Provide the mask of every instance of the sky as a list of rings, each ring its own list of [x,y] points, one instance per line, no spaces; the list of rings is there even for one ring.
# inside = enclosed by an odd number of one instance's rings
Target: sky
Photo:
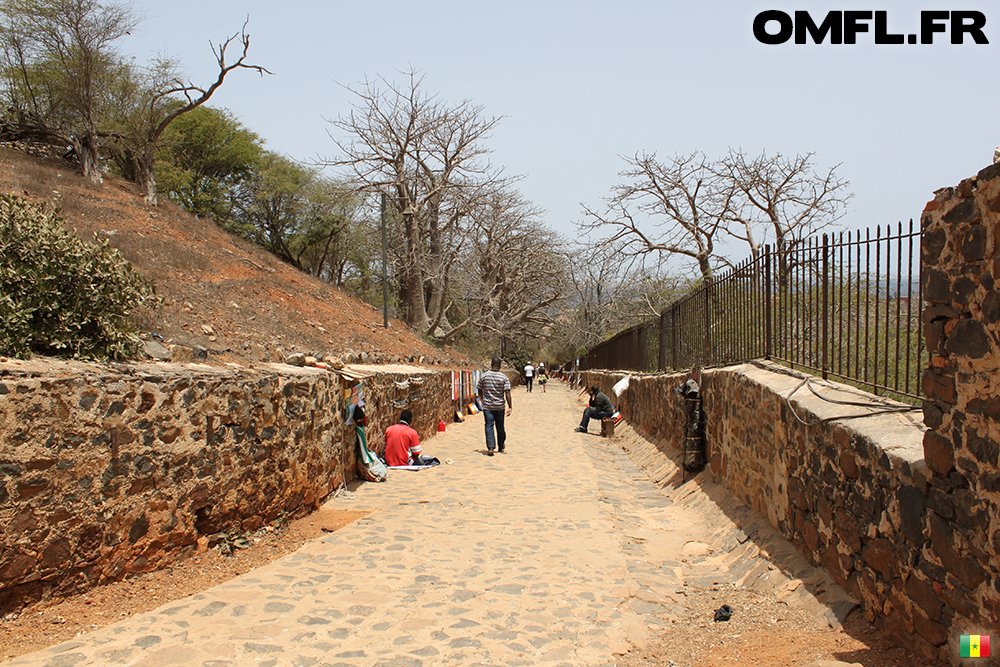
[[[1000,90],[996,75],[1000,45],[1000,4],[978,0],[844,3],[798,0],[502,1],[388,1],[135,0],[145,20],[120,47],[141,60],[163,53],[179,58],[191,82],[208,84],[218,73],[211,46],[238,32],[245,21],[251,38],[250,61],[268,68],[274,76],[234,71],[208,104],[229,110],[266,141],[266,148],[301,161],[337,154],[328,120],[350,112],[354,96],[345,88],[379,76],[403,82],[401,72],[416,69],[424,73],[424,90],[453,105],[466,99],[483,106],[485,116],[504,116],[489,142],[492,163],[524,178],[518,187],[524,196],[547,211],[543,223],[569,239],[577,238],[582,205],[598,206],[619,182],[624,156],[655,152],[662,158],[699,151],[714,159],[737,147],[750,154],[814,154],[815,166],[824,171],[834,166],[855,193],[842,228],[864,229],[918,218],[937,188],[954,185],[992,163],[994,149],[1000,142]],[[954,9],[982,12],[988,44],[950,43],[950,33],[935,33],[933,44],[876,44],[874,20],[854,44],[763,44],[754,37],[754,19],[761,11],[806,12],[818,24],[832,11],[885,11],[889,33],[919,33],[922,12]]]

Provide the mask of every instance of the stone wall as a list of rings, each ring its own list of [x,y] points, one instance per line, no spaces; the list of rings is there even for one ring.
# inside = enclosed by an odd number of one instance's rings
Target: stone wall
[[[942,581],[940,593],[946,612],[973,629],[984,628],[983,634],[1000,634],[1000,407],[1000,201],[1000,165],[993,165],[955,187],[939,190],[922,214],[923,250],[924,327],[931,360],[923,378],[925,422],[930,429],[924,439],[924,456],[933,475],[927,497],[925,532],[929,539],[924,559]]]
[[[708,463],[705,473],[756,510],[797,547],[815,565],[821,565],[860,602],[868,618],[881,626],[890,637],[930,659],[948,660],[957,655],[958,634],[988,634],[997,628],[988,604],[980,604],[970,591],[957,588],[969,575],[996,581],[997,564],[975,559],[966,564],[940,558],[939,553],[952,545],[941,533],[965,530],[953,516],[978,507],[968,492],[946,502],[933,473],[923,461],[924,428],[917,412],[884,412],[858,419],[854,416],[903,407],[871,397],[871,410],[830,403],[809,392],[803,377],[774,364],[764,362],[702,372]],[[598,384],[614,401],[631,425],[657,442],[660,449],[677,457],[683,442],[684,413],[674,389],[688,378],[688,374],[632,375],[628,391],[619,399],[609,392],[622,373],[586,373],[585,384]],[[812,378],[808,383],[825,399],[859,401],[868,396],[852,388]],[[952,517],[929,518],[943,502],[954,508]]]
[[[225,532],[253,531],[279,518],[303,514],[316,507],[336,488],[355,477],[357,448],[353,428],[344,425],[344,389],[355,383],[328,371],[275,364],[254,370],[190,365],[148,364],[103,366],[49,360],[0,362],[0,611],[27,601],[76,591],[135,572],[152,570],[222,539]],[[372,432],[382,431],[399,416],[392,403],[404,400],[417,417],[414,425],[425,438],[452,412],[449,373],[404,367],[360,369]]]

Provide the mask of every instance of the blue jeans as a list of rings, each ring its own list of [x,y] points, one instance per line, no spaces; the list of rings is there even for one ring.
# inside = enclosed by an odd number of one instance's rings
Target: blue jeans
[[[587,407],[584,412],[582,421],[580,427],[587,430],[590,419],[603,419],[611,417],[612,413],[596,410],[591,407]]]
[[[483,411],[485,423],[486,444],[488,451],[493,451],[496,446],[500,451],[504,451],[505,446],[506,434],[504,426],[505,410],[503,408],[496,410],[486,409]],[[496,428],[496,433],[494,436],[494,423]]]

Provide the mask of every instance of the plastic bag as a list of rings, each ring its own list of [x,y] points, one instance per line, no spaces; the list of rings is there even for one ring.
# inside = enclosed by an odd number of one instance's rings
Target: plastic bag
[[[630,376],[626,376],[623,378],[614,385],[612,389],[617,398],[619,397],[628,389],[630,380]]]

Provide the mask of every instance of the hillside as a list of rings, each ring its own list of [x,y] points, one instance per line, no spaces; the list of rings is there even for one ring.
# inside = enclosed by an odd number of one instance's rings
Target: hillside
[[[162,306],[157,312],[143,313],[137,318],[143,337],[162,338],[163,343],[205,348],[209,351],[207,363],[247,363],[257,360],[276,360],[294,352],[327,354],[346,357],[352,352],[374,354],[376,363],[405,361],[459,367],[470,363],[463,355],[425,343],[400,321],[390,318],[390,329],[384,329],[382,312],[284,263],[266,251],[220,229],[211,221],[194,218],[167,200],[156,207],[147,207],[133,184],[109,178],[102,187],[91,186],[64,163],[36,157],[8,148],[0,148],[0,188],[34,200],[61,205],[61,215],[84,239],[108,239],[142,274],[155,280]]]

